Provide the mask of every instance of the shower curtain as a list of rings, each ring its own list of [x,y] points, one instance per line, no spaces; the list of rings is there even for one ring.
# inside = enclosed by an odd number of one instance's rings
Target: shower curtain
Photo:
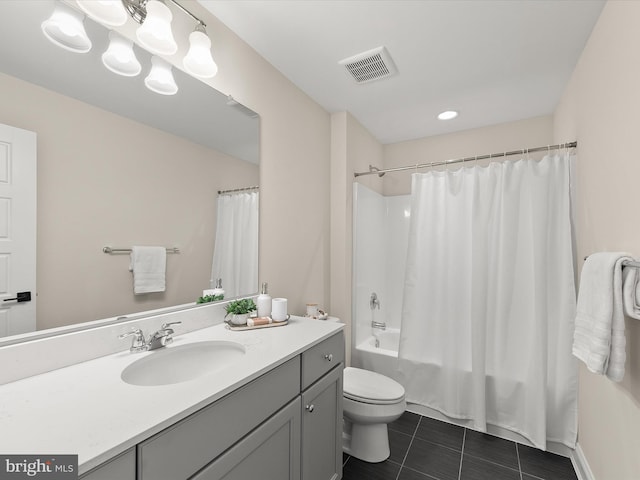
[[[409,401],[434,408],[452,417],[471,420],[474,429],[485,431],[488,423],[520,433],[540,449],[546,449],[546,441],[556,441],[575,448],[577,425],[577,366],[571,355],[571,340],[576,300],[574,277],[570,209],[570,153],[547,156],[539,162],[527,159],[448,171],[437,171],[413,175],[410,231],[403,303],[399,365]]]
[[[216,279],[221,277],[226,299],[254,293],[258,290],[258,230],[259,192],[241,192],[218,195],[217,206],[216,234],[212,267],[211,288],[215,287]]]

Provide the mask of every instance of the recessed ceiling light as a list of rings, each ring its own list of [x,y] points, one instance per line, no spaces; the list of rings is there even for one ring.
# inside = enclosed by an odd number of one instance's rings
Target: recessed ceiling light
[[[440,120],[450,120],[455,118],[459,115],[457,111],[445,111],[440,113],[437,117]]]

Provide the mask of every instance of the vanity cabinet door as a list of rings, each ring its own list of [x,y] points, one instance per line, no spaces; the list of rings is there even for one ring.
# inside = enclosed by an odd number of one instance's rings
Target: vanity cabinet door
[[[302,480],[337,480],[342,478],[342,431],[343,365],[339,364],[328,374],[302,393]]]
[[[299,397],[300,387],[300,364],[299,357],[295,357],[219,400],[138,445],[138,480],[185,480],[191,477],[295,398]]]
[[[189,480],[247,480],[251,479],[270,480],[300,480],[300,397],[298,397],[233,447]]]
[[[135,448],[133,448],[110,460],[79,477],[82,480],[136,480],[136,461]]]

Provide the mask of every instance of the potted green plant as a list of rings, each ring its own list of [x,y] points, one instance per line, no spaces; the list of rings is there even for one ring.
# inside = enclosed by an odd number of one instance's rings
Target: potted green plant
[[[206,296],[199,297],[196,303],[199,304],[206,303],[223,300],[225,296],[221,295],[204,295]]]
[[[225,319],[229,316],[231,316],[230,323],[237,325],[242,325],[247,323],[247,319],[252,312],[256,310],[257,307],[252,298],[247,298],[245,299],[235,300],[226,305],[225,310],[226,312]]]

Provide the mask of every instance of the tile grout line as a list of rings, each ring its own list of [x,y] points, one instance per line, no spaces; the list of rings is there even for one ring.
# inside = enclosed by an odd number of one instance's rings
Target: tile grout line
[[[400,468],[397,475],[395,480],[399,480],[399,478],[403,468],[410,449],[423,417],[419,415],[418,421],[415,428],[408,446],[404,456],[400,465]]]
[[[523,474],[521,465],[520,460],[518,444],[517,442],[513,442],[515,443],[517,457],[518,463],[518,468],[520,475],[520,480],[523,480]]]
[[[458,480],[461,480],[462,465],[463,461],[465,443],[466,439],[467,428],[465,426],[463,434],[463,439],[461,448],[460,459],[459,471],[458,476]]]

